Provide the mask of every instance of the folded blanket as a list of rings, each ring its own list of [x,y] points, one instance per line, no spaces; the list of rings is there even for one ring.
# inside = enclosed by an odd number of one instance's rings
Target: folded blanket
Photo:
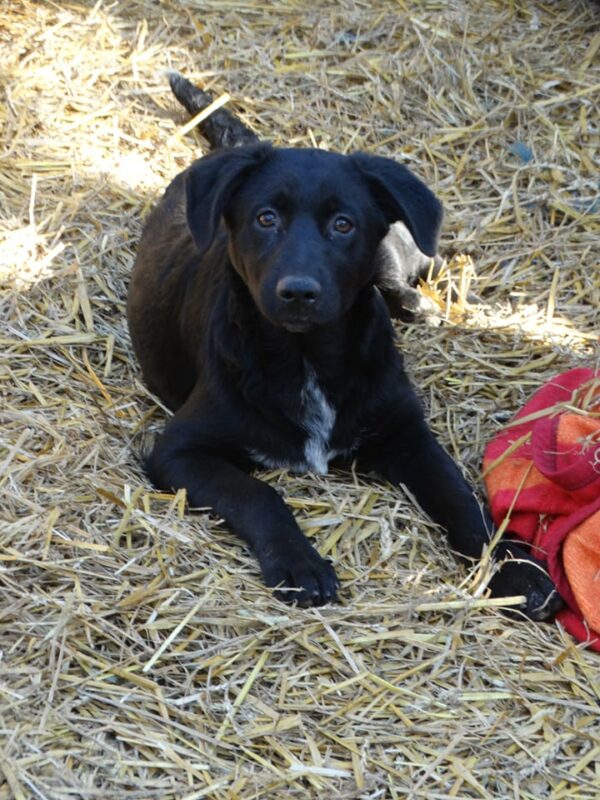
[[[557,619],[575,638],[600,652],[600,372],[589,369],[575,369],[556,377],[536,392],[514,419],[487,447],[484,456],[484,475],[494,522],[499,526],[508,515],[508,531],[530,544],[532,554],[544,562],[567,607],[557,614]]]

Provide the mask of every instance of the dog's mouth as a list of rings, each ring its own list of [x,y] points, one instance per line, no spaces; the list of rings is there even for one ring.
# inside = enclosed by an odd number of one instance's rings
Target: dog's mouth
[[[290,320],[281,321],[281,326],[286,330],[291,333],[304,333],[313,327],[313,323],[307,319],[296,319]]]
[[[262,307],[260,309],[267,320],[276,327],[291,333],[305,333],[314,328],[318,321],[313,314],[303,312],[299,310],[294,311],[285,309],[283,314],[280,308],[273,313],[269,313],[270,309]]]
[[[299,334],[306,333],[335,321],[339,316],[336,303],[319,303],[314,305],[302,304],[291,304],[287,307],[269,301],[257,304],[264,317],[277,327],[290,333]]]
[[[317,322],[315,315],[308,310],[300,309],[289,310],[285,313],[281,313],[273,320],[278,326],[291,333],[303,333],[307,332],[314,327]]]

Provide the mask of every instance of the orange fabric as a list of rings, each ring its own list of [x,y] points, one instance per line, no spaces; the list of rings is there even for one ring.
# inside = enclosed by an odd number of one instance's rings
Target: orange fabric
[[[557,617],[570,633],[600,652],[600,372],[584,369],[576,369],[558,376],[536,392],[510,425],[496,436],[486,449],[484,457],[484,472],[491,510],[495,523],[499,525],[509,516],[508,529],[530,544],[534,555],[544,561],[567,606]]]
[[[563,546],[563,559],[566,572],[575,598],[584,618],[592,630],[600,632],[600,510],[591,516],[568,536]]]

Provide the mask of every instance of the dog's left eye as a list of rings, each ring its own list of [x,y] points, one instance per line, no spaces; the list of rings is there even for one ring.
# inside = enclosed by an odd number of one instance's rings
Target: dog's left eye
[[[277,222],[277,215],[274,211],[270,210],[265,210],[260,212],[257,216],[257,221],[260,226],[266,228],[273,227]]]
[[[333,227],[335,231],[342,234],[346,234],[350,233],[354,229],[354,225],[351,220],[347,217],[343,216],[339,216],[334,220]]]

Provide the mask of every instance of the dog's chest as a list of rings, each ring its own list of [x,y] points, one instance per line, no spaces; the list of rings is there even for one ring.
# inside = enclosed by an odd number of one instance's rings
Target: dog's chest
[[[270,468],[288,468],[295,472],[311,472],[319,474],[326,474],[328,470],[328,462],[339,453],[330,447],[331,436],[336,422],[336,412],[329,402],[319,385],[315,372],[309,364],[305,362],[305,379],[300,394],[298,415],[296,421],[306,433],[302,455],[294,453],[282,458],[252,450],[251,455],[258,462]]]
[[[303,412],[301,423],[308,435],[304,445],[304,455],[306,464],[309,471],[323,474],[327,472],[329,460],[336,454],[328,447],[336,419],[336,412],[328,402],[318,383],[313,369],[307,366],[305,370],[306,378],[301,394],[301,408]]]

